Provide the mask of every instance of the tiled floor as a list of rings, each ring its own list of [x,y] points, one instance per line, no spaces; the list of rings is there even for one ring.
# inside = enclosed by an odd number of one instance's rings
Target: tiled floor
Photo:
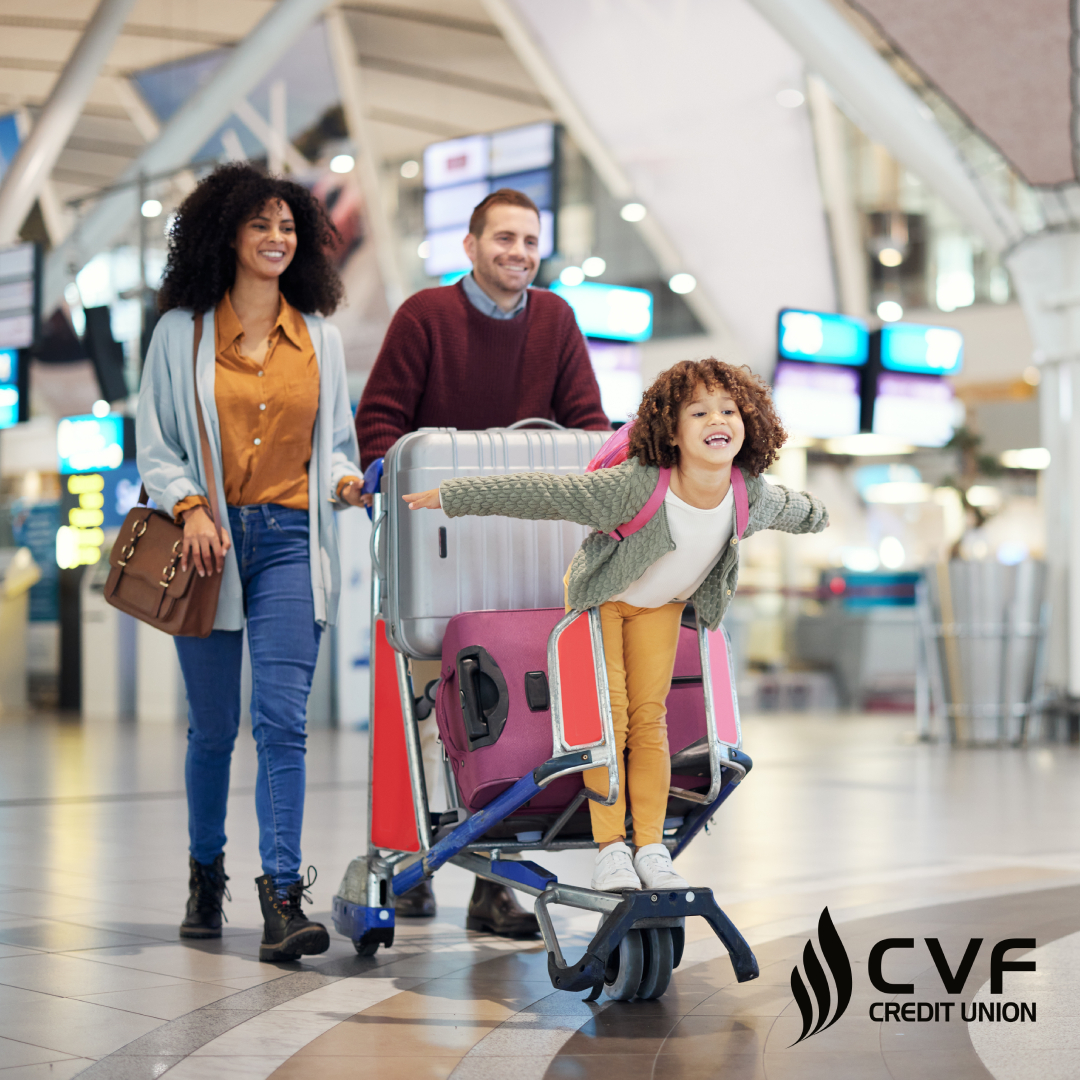
[[[439,918],[401,927],[395,949],[364,961],[336,934],[329,954],[302,965],[259,964],[252,744],[246,733],[236,756],[229,824],[230,923],[221,942],[182,945],[175,936],[186,880],[183,731],[169,726],[82,725],[42,716],[0,724],[0,1078],[206,1079],[279,1078],[383,1077],[532,1080],[617,1075],[621,1080],[723,1077],[816,1078],[998,1077],[1002,1080],[1080,1075],[1080,976],[1073,975],[1080,924],[1080,752],[1070,746],[958,751],[912,742],[909,717],[747,717],[744,737],[756,768],[679,864],[693,882],[708,885],[756,949],[763,976],[740,986],[705,924],[688,927],[687,955],[664,999],[653,1003],[582,1003],[581,996],[552,991],[541,947],[468,934],[461,928],[471,878],[452,866],[438,873]],[[1005,975],[1018,1000],[1039,1000],[1037,1025],[877,1024],[865,1012],[873,1000],[893,1000],[870,986],[865,963],[874,940],[911,936],[919,948],[888,953],[888,978],[913,977],[916,1000],[948,1000],[921,939],[936,936],[954,966],[971,936],[986,939],[961,997],[988,999],[990,951],[1001,937],[1037,938],[1038,971]],[[363,845],[365,736],[316,730],[311,736],[305,859],[320,868],[314,907],[325,919],[342,871]],[[852,1003],[840,1023],[789,1049],[803,1026],[788,981],[824,906],[828,905],[855,969]],[[576,852],[540,859],[566,881],[584,881],[591,855]],[[584,945],[594,920],[568,913],[559,924],[568,941]]]

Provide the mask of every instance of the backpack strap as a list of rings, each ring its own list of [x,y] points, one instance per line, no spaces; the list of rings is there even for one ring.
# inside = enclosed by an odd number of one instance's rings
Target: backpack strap
[[[652,494],[646,503],[634,518],[613,530],[609,535],[616,541],[620,541],[635,533],[645,526],[654,516],[663,502],[669,488],[671,470],[662,468],[659,472],[657,483]],[[735,511],[735,533],[740,541],[743,537],[749,525],[749,498],[744,476],[739,468],[733,467],[731,473],[731,485],[734,493]]]
[[[734,491],[735,511],[735,530],[738,540],[742,539],[748,527],[749,521],[749,505],[748,494],[744,476],[739,468],[733,467],[731,473],[731,484]]]
[[[652,494],[640,511],[628,522],[614,529],[609,535],[618,542],[640,530],[654,517],[662,504],[667,493],[670,483],[671,469],[661,467],[656,485]]]

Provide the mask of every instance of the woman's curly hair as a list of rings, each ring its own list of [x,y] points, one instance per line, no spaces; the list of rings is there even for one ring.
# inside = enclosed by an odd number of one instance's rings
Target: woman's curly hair
[[[660,374],[644,394],[629,437],[628,456],[639,460],[642,464],[670,468],[678,464],[679,450],[673,443],[682,406],[691,399],[699,386],[705,386],[709,391],[724,388],[737,403],[745,428],[745,440],[733,463],[754,477],[772,465],[788,436],[774,409],[768,385],[746,367],[735,367],[711,357],[698,361],[681,361]]]
[[[270,201],[282,200],[292,210],[298,240],[294,259],[279,278],[280,289],[288,303],[303,313],[332,314],[342,299],[343,287],[326,249],[337,233],[322,204],[309,190],[293,181],[263,174],[247,163],[221,165],[202,181],[181,204],[169,233],[168,257],[158,299],[159,309],[187,308],[201,312],[215,306],[233,285],[236,271],[236,254],[233,244],[239,228]]]

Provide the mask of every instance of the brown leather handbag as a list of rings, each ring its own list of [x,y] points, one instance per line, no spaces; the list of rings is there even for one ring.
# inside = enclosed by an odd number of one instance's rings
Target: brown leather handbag
[[[180,566],[183,543],[183,528],[164,512],[147,506],[148,496],[144,485],[138,505],[128,513],[110,555],[110,572],[104,591],[105,600],[115,607],[171,635],[207,637],[213,629],[222,575],[215,572],[199,578],[191,559],[185,572]],[[217,493],[211,453],[199,397],[196,370],[195,401],[203,462],[206,469],[209,509],[215,527],[220,531]],[[193,362],[196,366],[203,321],[201,313],[195,317]]]

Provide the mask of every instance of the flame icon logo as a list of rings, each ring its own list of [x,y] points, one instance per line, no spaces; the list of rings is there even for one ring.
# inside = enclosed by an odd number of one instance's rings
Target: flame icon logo
[[[804,946],[801,965],[806,977],[805,983],[798,966],[792,969],[790,983],[793,995],[802,1015],[803,1023],[801,1034],[792,1046],[831,1026],[843,1015],[850,1001],[852,988],[852,972],[848,956],[826,906],[818,921],[818,944],[825,964],[831,973],[837,997],[834,1004],[826,972],[811,939]],[[814,1025],[815,1003],[817,1020]]]

